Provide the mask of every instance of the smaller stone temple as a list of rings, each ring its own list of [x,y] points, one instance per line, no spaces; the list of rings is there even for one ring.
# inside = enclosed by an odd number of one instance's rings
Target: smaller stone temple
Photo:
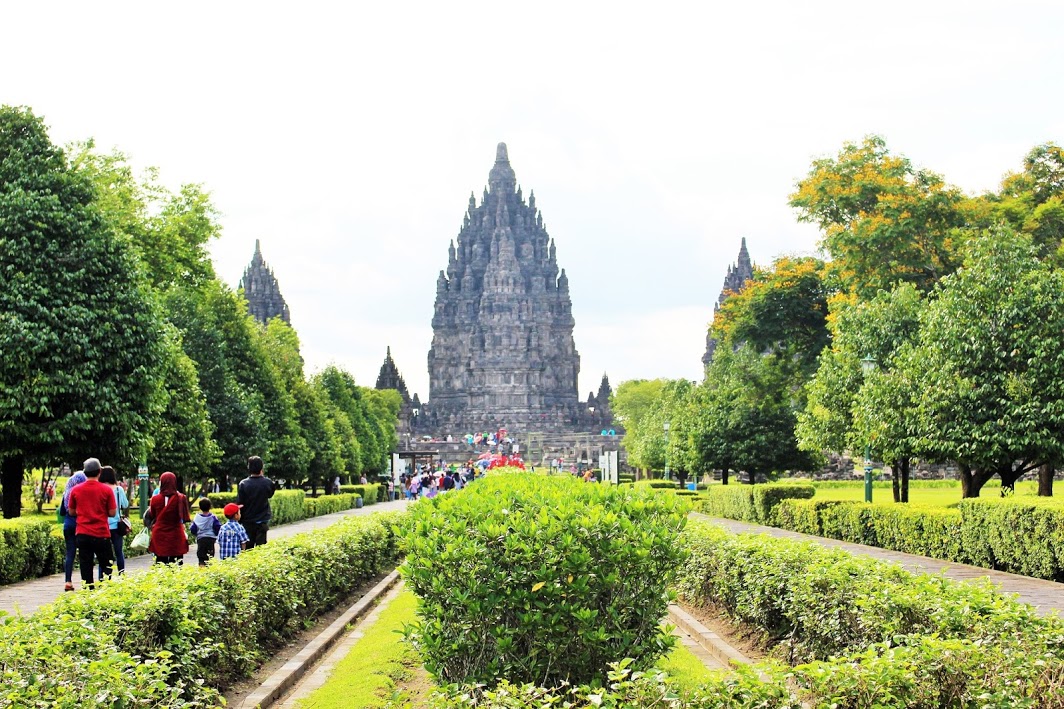
[[[279,285],[272,269],[268,267],[262,255],[260,241],[256,238],[254,256],[245,271],[239,285],[248,304],[248,311],[255,319],[264,324],[274,317],[279,317],[285,322],[290,324],[290,314],[289,309],[280,291]]]
[[[404,406],[410,405],[411,399],[407,387],[391,355],[390,346],[388,346],[385,359],[382,365],[375,385],[375,389],[380,390],[392,389],[398,391],[402,398]]]
[[[729,265],[722,289],[714,306],[714,316],[722,304],[733,294],[740,292],[748,281],[753,279],[753,265],[748,251],[745,237],[742,237],[741,246],[736,264]],[[706,351],[702,359],[704,368],[708,366],[712,358],[717,342],[712,336],[711,329],[707,334],[707,344]]]

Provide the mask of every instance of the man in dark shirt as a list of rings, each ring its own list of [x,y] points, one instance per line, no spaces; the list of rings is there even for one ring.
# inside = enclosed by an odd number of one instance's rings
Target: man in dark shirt
[[[263,460],[257,456],[253,456],[248,459],[249,476],[239,483],[237,504],[241,505],[241,515],[240,522],[247,532],[249,539],[246,549],[267,543],[267,533],[272,515],[270,502],[275,490],[275,483],[263,475]]]

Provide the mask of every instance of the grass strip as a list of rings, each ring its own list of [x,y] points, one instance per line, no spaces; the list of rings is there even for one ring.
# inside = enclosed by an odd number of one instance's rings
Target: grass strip
[[[682,690],[695,690],[705,685],[712,678],[720,675],[720,671],[712,671],[686,646],[678,642],[670,652],[656,663],[656,667],[668,675],[668,683],[675,688]]]
[[[366,629],[364,636],[355,643],[348,655],[336,664],[329,679],[310,695],[299,702],[299,706],[309,709],[342,709],[350,707],[383,707],[391,700],[397,699],[397,683],[409,675],[420,663],[414,651],[402,638],[403,627],[415,620],[416,599],[412,592],[404,589],[382,610],[376,621]]]

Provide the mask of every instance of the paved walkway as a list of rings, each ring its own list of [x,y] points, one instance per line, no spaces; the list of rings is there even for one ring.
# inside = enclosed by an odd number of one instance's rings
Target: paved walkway
[[[40,606],[50,602],[63,593],[64,583],[64,575],[60,573],[53,575],[8,585],[0,586],[0,610],[12,614],[31,614]],[[326,527],[344,517],[365,515],[388,510],[399,510],[405,508],[407,502],[400,500],[391,502],[379,503],[361,508],[310,518],[294,523],[280,526],[269,531],[269,539],[278,539],[315,529]],[[153,559],[152,555],[145,554],[126,560],[126,574],[136,573],[150,567]],[[197,565],[195,545],[184,558],[185,565]],[[80,574],[75,563],[74,577],[75,585],[80,587]]]
[[[736,533],[766,534],[773,537],[815,542],[827,547],[842,549],[851,553],[896,563],[913,573],[940,573],[949,578],[961,581],[988,579],[1000,588],[1003,592],[1017,595],[1019,600],[1032,606],[1042,615],[1064,611],[1064,584],[926,557],[803,534],[782,529],[752,524],[734,520],[710,517],[699,513],[693,513],[693,517],[706,520]]]

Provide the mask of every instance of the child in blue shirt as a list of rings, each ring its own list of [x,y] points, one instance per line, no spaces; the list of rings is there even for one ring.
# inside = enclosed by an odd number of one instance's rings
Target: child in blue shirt
[[[191,531],[197,540],[197,556],[200,566],[206,566],[208,561],[215,556],[215,543],[221,527],[221,523],[211,511],[212,505],[209,499],[204,498],[199,501],[200,513],[192,520]]]
[[[224,507],[223,512],[227,519],[226,523],[222,525],[217,535],[219,558],[223,560],[237,555],[246,548],[249,538],[246,530],[240,522],[240,506],[234,503],[229,503]]]

